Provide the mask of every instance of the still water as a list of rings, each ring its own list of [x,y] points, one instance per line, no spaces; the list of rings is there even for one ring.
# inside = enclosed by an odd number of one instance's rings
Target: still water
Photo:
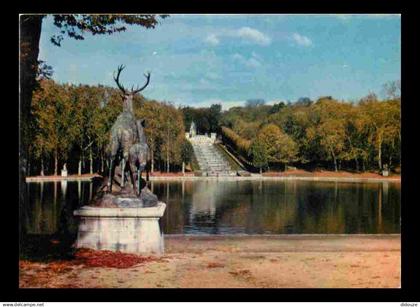
[[[167,206],[165,214],[161,220],[161,226],[165,234],[317,234],[321,233],[334,234],[355,234],[400,233],[400,201],[401,187],[400,183],[349,183],[302,181],[191,181],[149,182],[150,187]],[[73,216],[73,211],[90,201],[99,182],[62,182],[27,183],[28,197],[25,209],[25,227],[28,235],[58,235],[74,239],[77,232],[77,221]]]

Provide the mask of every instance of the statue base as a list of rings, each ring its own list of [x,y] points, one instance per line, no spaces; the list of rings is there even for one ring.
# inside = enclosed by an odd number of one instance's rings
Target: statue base
[[[139,254],[164,254],[164,246],[163,233],[160,228],[159,223],[159,219],[163,216],[166,206],[164,202],[157,202],[156,205],[149,207],[134,205],[142,200],[133,198],[125,199],[111,195],[108,197],[114,197],[116,202],[122,205],[114,207],[103,207],[85,206],[74,212],[74,215],[79,217],[80,221],[76,245],[77,248],[88,248],[98,250],[108,250]]]

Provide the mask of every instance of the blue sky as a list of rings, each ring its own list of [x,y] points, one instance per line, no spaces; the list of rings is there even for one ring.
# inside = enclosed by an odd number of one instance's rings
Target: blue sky
[[[86,39],[80,42],[66,37],[61,47],[54,46],[49,40],[52,35],[59,34],[50,17],[43,21],[39,59],[45,60],[54,70],[53,79],[59,82],[114,85],[112,74],[119,64],[127,65],[121,76],[121,82],[127,86],[144,83],[143,73],[150,70],[152,75],[150,84],[142,93],[148,98],[173,102],[177,105],[208,106],[213,103],[222,103],[224,110],[252,98],[263,98],[269,103],[288,100],[294,101],[301,97],[309,97],[314,100],[321,96],[330,95],[338,99],[357,100],[372,91],[380,95],[384,82],[401,79],[401,19],[399,15],[172,15],[154,29],[131,27],[125,32],[108,36],[96,36],[86,35]]]

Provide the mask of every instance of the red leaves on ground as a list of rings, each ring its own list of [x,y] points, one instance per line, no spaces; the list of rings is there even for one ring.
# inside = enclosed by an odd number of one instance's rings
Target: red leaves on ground
[[[220,263],[213,262],[209,262],[207,265],[207,268],[223,268],[224,266],[224,264]]]
[[[138,255],[119,252],[107,251],[99,251],[88,249],[79,249],[75,255],[76,261],[86,266],[91,267],[99,267],[122,268],[128,268],[138,264],[157,260],[156,258],[149,256],[142,256]]]
[[[79,249],[75,254],[75,258],[71,260],[60,260],[44,263],[22,260],[19,261],[19,281],[20,287],[46,287],[75,288],[80,286],[73,284],[62,284],[54,278],[63,274],[70,273],[67,278],[75,278],[78,271],[73,271],[76,267],[81,265],[85,267],[98,267],[117,268],[121,269],[152,261],[166,261],[166,260],[149,256],[143,256],[119,252],[105,251],[99,251],[88,249]]]

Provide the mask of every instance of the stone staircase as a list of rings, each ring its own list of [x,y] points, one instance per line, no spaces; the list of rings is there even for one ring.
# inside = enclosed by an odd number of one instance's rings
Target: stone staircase
[[[195,155],[201,171],[208,176],[236,176],[236,172],[231,167],[229,163],[223,155],[217,149],[214,144],[214,140],[209,137],[201,135],[197,135],[197,136],[190,138],[191,143],[193,147]]]

